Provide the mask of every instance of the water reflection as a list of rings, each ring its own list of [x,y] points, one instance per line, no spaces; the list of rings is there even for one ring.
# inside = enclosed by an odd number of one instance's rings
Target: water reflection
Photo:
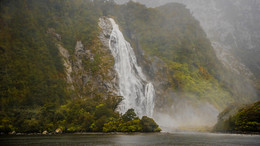
[[[140,133],[134,134],[86,134],[82,135],[68,134],[63,135],[39,136],[0,136],[0,145],[60,145],[77,145],[81,146],[86,145],[222,145],[260,145],[260,135],[250,135],[228,134],[201,133],[176,132],[178,133],[166,133],[144,134]]]

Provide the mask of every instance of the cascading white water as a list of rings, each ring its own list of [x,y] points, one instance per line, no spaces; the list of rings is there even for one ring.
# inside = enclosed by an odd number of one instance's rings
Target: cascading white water
[[[123,35],[119,29],[119,27],[112,18],[109,18],[113,28],[110,38],[109,43],[109,47],[115,60],[115,69],[118,75],[119,81],[119,95],[123,96],[123,100],[120,104],[118,108],[119,112],[124,113],[129,109],[133,108],[139,117],[145,115],[151,117],[153,116],[154,102],[154,98],[155,94],[153,84],[147,82],[146,78],[142,71],[141,67],[137,65],[137,61],[133,50],[129,43],[125,39]]]

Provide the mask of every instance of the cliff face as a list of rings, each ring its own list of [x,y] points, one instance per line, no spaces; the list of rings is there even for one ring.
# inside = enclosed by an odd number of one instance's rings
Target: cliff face
[[[112,92],[114,95],[118,95],[119,90],[118,87],[118,76],[115,70],[114,69],[114,59],[113,59],[111,51],[109,49],[109,41],[112,30],[113,29],[111,23],[107,18],[103,17],[99,19],[99,23],[98,24],[101,29],[101,31],[99,35],[99,38],[101,42],[103,47],[105,50],[107,56],[112,60],[111,63],[112,63],[107,73],[109,73],[106,75],[110,77],[110,81],[109,82],[105,82],[104,84],[108,92]]]
[[[199,20],[200,24],[210,40],[213,47],[218,58],[227,68],[231,70],[242,78],[253,80],[255,85],[254,86],[259,88],[259,80],[260,67],[259,65],[260,61],[260,57],[259,52],[260,44],[258,40],[260,39],[260,2],[255,0],[250,0],[246,1],[242,0],[178,0],[160,0],[156,1],[142,0],[138,0],[136,1],[144,4],[149,7],[155,7],[163,5],[167,3],[174,2],[185,4],[186,6],[197,20]],[[117,0],[117,2],[122,3],[127,2],[122,0]],[[249,87],[251,83],[246,83]]]
[[[109,49],[109,39],[112,29],[110,22],[103,18],[100,18],[99,22],[99,26],[101,30],[98,37],[100,39],[96,41],[95,45],[90,48],[86,48],[79,39],[76,43],[74,51],[70,54],[68,50],[64,48],[61,42],[62,38],[61,34],[57,34],[53,28],[49,28],[47,32],[49,34],[56,40],[56,45],[62,58],[63,63],[65,70],[66,76],[66,80],[68,84],[69,89],[75,91],[79,97],[87,96],[94,97],[95,95],[89,93],[93,93],[97,92],[99,93],[103,93],[104,98],[110,95],[118,95],[118,82],[117,75],[113,67],[113,58]],[[102,54],[101,58],[99,63],[97,64],[99,58],[95,58],[96,54]],[[90,67],[94,66],[92,65],[97,65],[94,69]]]

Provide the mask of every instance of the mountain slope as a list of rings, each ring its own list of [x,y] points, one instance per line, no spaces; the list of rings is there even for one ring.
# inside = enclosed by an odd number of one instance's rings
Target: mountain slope
[[[120,100],[111,90],[116,90],[113,86],[112,80],[114,76],[112,72],[113,63],[113,59],[108,50],[102,43],[99,37],[101,31],[98,25],[98,20],[101,16],[101,11],[96,3],[89,1],[31,1],[1,1],[1,30],[0,34],[1,40],[0,44],[1,48],[1,77],[0,84],[1,110],[0,114],[1,120],[1,131],[7,131],[14,130],[22,132],[37,132],[45,130],[54,131],[56,127],[69,131],[102,131],[103,124],[111,117],[117,117],[118,114],[113,111]],[[95,114],[101,110],[103,111],[98,115]],[[93,123],[95,127],[90,128]]]
[[[259,94],[259,73],[260,75],[259,66],[259,50],[260,46],[258,41],[260,34],[259,30],[260,12],[260,5],[259,1],[253,0],[243,1],[245,0],[160,0],[156,1],[144,0],[138,0],[135,2],[139,2],[149,7],[157,7],[163,5],[167,3],[176,2],[184,4],[190,10],[193,15],[200,23],[200,24],[210,40],[218,58],[222,62],[226,68],[230,69],[234,73],[241,77],[247,79],[240,82],[243,84],[247,84],[247,87],[252,88],[256,88],[254,92],[251,88],[251,93],[255,92],[255,93]],[[124,3],[129,0],[115,0],[119,3]],[[233,86],[239,83],[234,81]],[[242,92],[247,92],[248,88]],[[236,87],[240,89],[240,86]]]
[[[122,99],[118,94],[118,83],[117,75],[113,67],[114,63],[113,57],[109,49],[109,40],[112,27],[108,23],[106,28],[101,27],[100,23],[106,9],[103,7],[110,5],[101,1],[94,1],[88,0],[76,1],[72,0],[60,1],[54,1],[50,0],[42,1],[20,0],[18,1],[10,0],[1,1],[0,20],[1,24],[0,38],[1,54],[0,98],[0,132],[8,133],[12,131],[29,133],[30,132],[37,133],[45,131],[55,133],[55,131],[76,132],[160,132],[160,129],[153,119],[145,116],[138,118],[132,108],[125,113],[119,114],[116,110]]]
[[[0,25],[0,71],[1,75],[0,86],[0,115],[1,119],[0,124],[1,131],[40,132],[44,130],[53,131],[58,127],[68,132],[83,131],[103,131],[106,123],[108,130],[112,127],[107,123],[122,122],[122,116],[116,110],[122,98],[118,94],[118,78],[114,68],[114,60],[109,49],[110,27],[104,29],[98,24],[102,18],[111,17],[115,19],[124,35],[133,48],[137,57],[137,64],[141,66],[149,81],[153,82],[156,92],[154,115],[155,120],[163,119],[160,124],[167,126],[202,125],[212,125],[216,120],[218,112],[234,101],[243,102],[249,102],[255,98],[249,91],[247,95],[239,89],[251,90],[244,85],[235,86],[228,81],[237,81],[238,77],[228,70],[219,62],[211,44],[199,23],[182,4],[171,4],[153,9],[137,3],[131,2],[125,5],[118,5],[111,1],[96,0],[58,1],[5,0],[1,2]],[[141,120],[137,121],[123,121],[139,127]],[[168,116],[170,123],[163,123]]]
[[[116,11],[111,10],[111,15],[116,15],[124,33],[136,50],[139,62],[146,70],[147,75],[154,81],[157,95],[156,102],[156,109],[159,117],[163,113],[169,114],[174,119],[179,119],[174,125],[185,124],[183,125],[202,123],[209,123],[214,124],[219,110],[221,110],[234,101],[247,102],[254,100],[256,96],[253,88],[246,83],[246,80],[241,80],[239,75],[234,75],[231,70],[225,68],[217,58],[211,44],[199,24],[183,4],[169,4],[153,9],[145,8],[145,6],[137,3],[129,2],[120,9]],[[188,121],[186,124],[184,121]],[[157,118],[162,119],[163,117]]]

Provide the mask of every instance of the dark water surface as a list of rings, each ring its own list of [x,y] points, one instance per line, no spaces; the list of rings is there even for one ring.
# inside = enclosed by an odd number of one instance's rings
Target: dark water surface
[[[200,133],[160,133],[146,134],[138,133],[136,134],[79,134],[81,135],[73,134],[56,135],[24,136],[9,136],[11,135],[0,136],[0,145],[6,146],[11,145],[40,145],[49,146],[56,145],[60,146],[67,145],[71,146],[72,145],[77,145],[81,146],[90,145],[222,145],[220,146],[227,145],[256,145],[260,146],[260,135],[249,135],[227,134]]]

